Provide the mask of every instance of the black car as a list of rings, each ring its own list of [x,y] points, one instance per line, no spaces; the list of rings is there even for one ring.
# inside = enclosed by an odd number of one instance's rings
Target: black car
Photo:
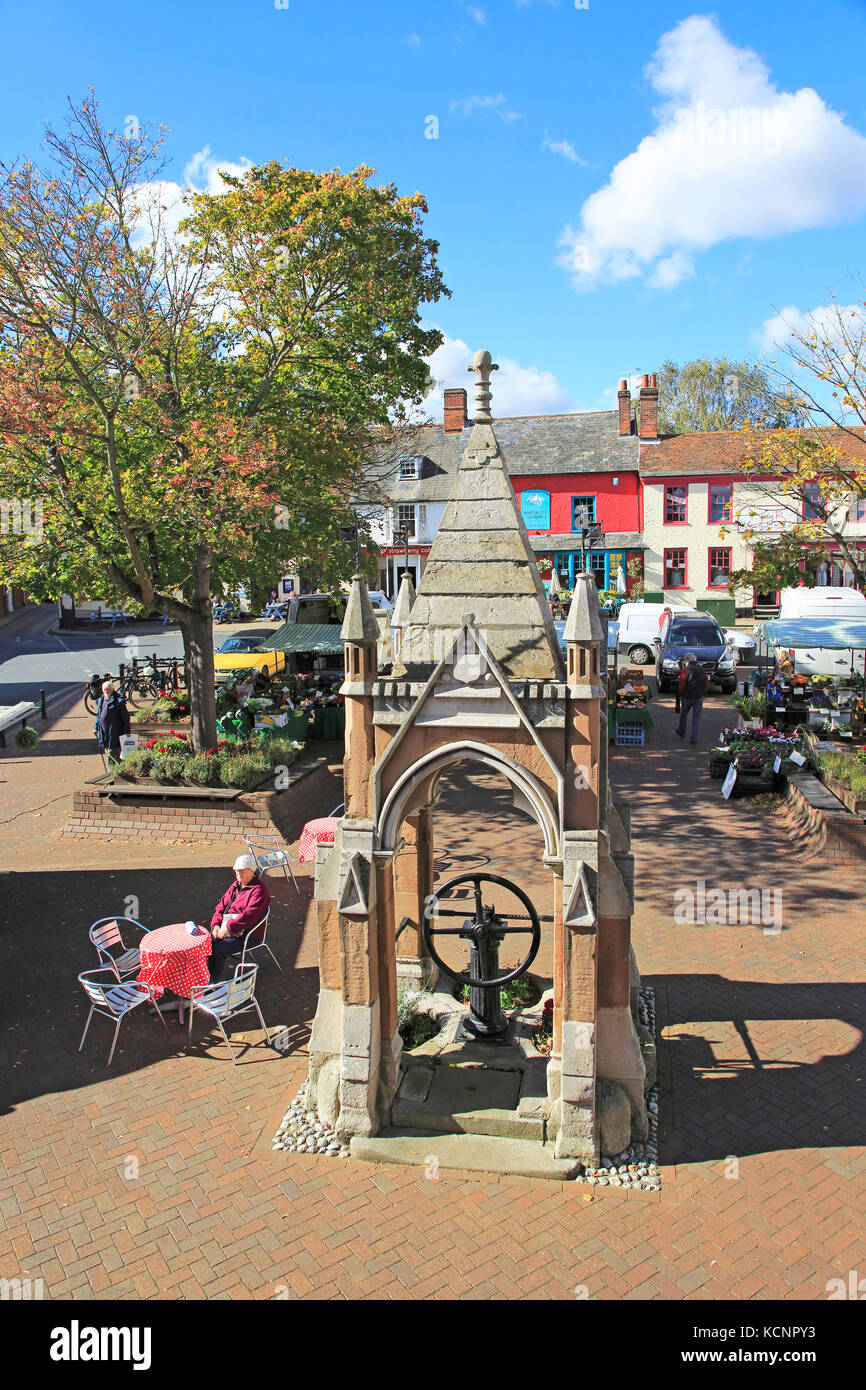
[[[709,676],[710,681],[720,686],[723,693],[730,694],[736,690],[736,668],[733,656],[713,614],[698,610],[685,614],[681,610],[669,612],[665,617],[658,637],[654,643],[657,651],[656,664],[656,677],[659,692],[667,692],[673,689],[681,673],[683,656],[690,654]]]

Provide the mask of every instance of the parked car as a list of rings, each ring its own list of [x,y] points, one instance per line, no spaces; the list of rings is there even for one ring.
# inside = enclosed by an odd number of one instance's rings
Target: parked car
[[[240,670],[253,671],[257,669],[267,674],[275,674],[285,669],[287,662],[287,654],[283,651],[277,651],[268,645],[268,640],[257,633],[236,634],[224,642],[214,658],[215,670],[218,679],[224,679],[227,673]]]
[[[377,612],[386,611],[390,619],[393,614],[395,603],[382,591],[370,590],[369,595],[373,609]]]
[[[285,617],[286,623],[306,623],[325,624],[341,622],[345,612],[345,600],[326,593],[317,593],[291,596],[287,603]]]
[[[659,635],[655,638],[657,686],[660,692],[670,691],[678,681],[685,654],[691,654],[708,675],[711,682],[720,686],[723,693],[730,694],[736,690],[736,663],[716,620],[710,613],[700,610],[674,609],[665,614]]]
[[[262,639],[257,635],[252,636],[234,636],[225,640],[218,650],[218,654],[231,653],[248,653],[257,649]]]
[[[688,606],[662,603],[627,603],[622,605],[618,619],[617,652],[627,657],[634,665],[648,665],[654,660],[654,643],[659,634],[664,613],[680,608],[686,612],[695,611]]]
[[[756,643],[752,634],[738,629],[723,629],[726,644],[731,650],[736,662],[747,662],[754,656],[756,649]]]

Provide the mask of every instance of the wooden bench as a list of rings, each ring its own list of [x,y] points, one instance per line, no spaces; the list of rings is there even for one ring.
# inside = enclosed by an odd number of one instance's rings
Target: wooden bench
[[[36,712],[37,706],[30,702],[21,702],[12,706],[0,706],[0,746],[5,747],[6,743],[5,732],[19,722],[22,728],[26,726],[28,716]]]

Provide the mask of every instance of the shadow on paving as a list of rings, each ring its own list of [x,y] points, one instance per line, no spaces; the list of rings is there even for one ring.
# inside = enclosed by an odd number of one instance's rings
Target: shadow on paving
[[[106,1064],[114,1024],[94,1014],[82,1053],[77,1052],[90,1004],[76,976],[100,965],[87,933],[93,921],[116,913],[121,924],[128,899],[137,899],[137,918],[150,928],[190,918],[209,924],[214,907],[233,877],[230,867],[68,872],[10,873],[3,875],[3,901],[0,907],[0,1077],[0,1114],[41,1095],[85,1087],[169,1061],[187,1046],[187,1029],[179,1026],[176,1014],[167,1016],[169,1036],[144,1004],[123,1019],[111,1069]],[[268,875],[272,906],[267,938],[282,971],[262,951],[255,958],[260,967],[255,991],[271,1035],[278,1024],[286,1043],[280,1051],[239,1043],[234,1047],[240,1066],[247,1055],[278,1064],[306,1046],[318,992],[318,969],[296,966],[314,880],[298,878],[299,893],[285,880]],[[190,1054],[220,1067],[231,1066],[217,1028],[201,1015],[195,1021]],[[233,1022],[228,1033],[261,1033],[254,1011]],[[214,1036],[220,1041],[213,1057],[206,1056],[203,1041],[214,1047]],[[131,929],[128,944],[136,943],[141,934]]]
[[[661,1161],[681,1164],[774,1151],[861,1146],[866,1125],[866,1096],[863,1035],[866,1030],[866,986],[858,983],[770,983],[727,979],[718,975],[671,975],[645,978],[657,988],[660,1066],[672,1076],[672,1090],[662,1083],[663,1144]],[[828,1021],[835,1021],[860,1035],[853,1048],[806,1063],[796,1055],[810,1043],[810,1021],[820,1025],[823,1037]],[[754,1035],[763,1020],[787,1024],[781,1035],[776,1029],[771,1056],[763,1056]],[[712,1024],[729,1023],[746,1057],[730,1058],[731,1038],[720,1041]],[[843,1047],[851,1032],[840,1028],[836,1030]],[[671,1093],[674,1098],[674,1114],[669,1111]]]

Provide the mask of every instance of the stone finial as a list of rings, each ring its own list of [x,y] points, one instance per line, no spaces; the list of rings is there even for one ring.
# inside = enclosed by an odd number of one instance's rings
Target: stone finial
[[[366,581],[362,575],[354,574],[340,635],[344,642],[366,645],[378,642],[380,636],[378,623],[370,600]]]
[[[480,350],[475,353],[472,364],[467,370],[475,374],[475,401],[474,422],[489,423],[492,419],[490,408],[492,393],[490,386],[490,376],[491,372],[499,369],[499,365],[492,362],[491,354],[486,350]]]
[[[574,590],[563,636],[564,643],[603,642],[604,635],[595,580],[592,574],[586,572],[576,575]]]
[[[402,576],[399,590],[391,622],[392,629],[402,629],[408,624],[412,606],[415,602],[416,594],[411,576],[407,570]]]

